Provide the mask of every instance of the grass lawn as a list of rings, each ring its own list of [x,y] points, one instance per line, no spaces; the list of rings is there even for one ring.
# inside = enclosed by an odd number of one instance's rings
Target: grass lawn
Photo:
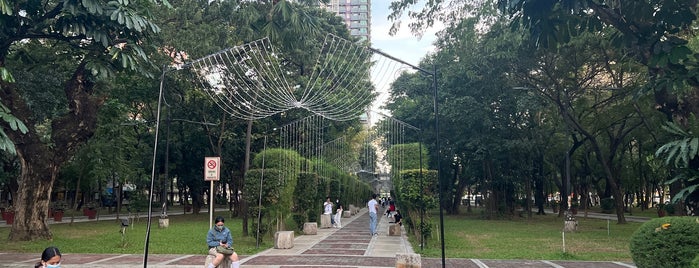
[[[579,260],[612,261],[631,261],[629,246],[630,235],[642,224],[638,223],[616,224],[615,220],[609,223],[605,220],[577,218],[579,222],[578,231],[565,234],[565,253],[563,249],[563,219],[554,214],[543,216],[534,215],[531,219],[517,217],[511,220],[483,220],[479,210],[469,213],[464,212],[457,216],[445,215],[445,251],[447,258]],[[145,242],[146,220],[142,218],[127,229],[123,242],[119,223],[114,221],[98,221],[56,224],[50,225],[54,236],[53,241],[11,242],[7,240],[11,228],[0,228],[0,252],[19,252],[36,253],[51,245],[58,246],[64,253],[95,253],[142,254]],[[207,250],[205,239],[209,226],[208,212],[197,215],[190,214],[169,216],[170,226],[166,229],[158,229],[157,217],[153,220],[150,237],[149,252],[155,254],[206,254]],[[274,242],[271,234],[266,235],[257,249],[254,236],[242,237],[241,219],[226,217],[226,226],[232,230],[235,250],[241,255],[250,255],[272,247]],[[433,235],[422,251],[415,237],[410,237],[414,250],[425,257],[441,258],[438,214],[432,214],[433,228]],[[71,221],[66,216],[63,221]]]
[[[445,215],[444,219],[445,231],[445,255],[449,258],[509,259],[581,260],[598,261],[631,261],[631,256],[629,250],[629,242],[632,234],[642,223],[629,223],[620,225],[613,221],[609,221],[609,230],[607,220],[591,219],[585,219],[581,215],[576,218],[579,222],[578,231],[565,233],[565,253],[563,242],[563,232],[564,220],[553,213],[543,216],[534,215],[531,219],[523,218],[515,218],[511,220],[485,220],[480,217],[480,212],[475,211],[468,214],[455,216]],[[414,250],[426,257],[441,258],[441,246],[439,238],[439,215],[433,214],[432,219],[434,224],[432,238],[421,252],[418,240],[411,236],[410,240]]]
[[[51,245],[56,246],[66,253],[107,253],[130,254],[142,254],[144,250],[147,219],[142,218],[127,228],[125,238],[122,242],[120,223],[113,221],[98,221],[55,224],[50,225],[53,236],[53,241],[11,242],[7,240],[11,228],[0,228],[0,252],[21,252],[36,253]],[[190,214],[169,216],[169,228],[159,229],[157,218],[153,218],[150,235],[149,253],[157,254],[161,253],[176,254],[205,254],[209,251],[206,242],[206,235],[209,229],[208,212],[197,215]],[[231,230],[237,253],[241,255],[250,255],[274,246],[271,236],[263,237],[260,248],[256,248],[256,242],[254,236],[242,237],[241,219],[226,217],[225,225]],[[69,218],[62,219],[69,222]]]

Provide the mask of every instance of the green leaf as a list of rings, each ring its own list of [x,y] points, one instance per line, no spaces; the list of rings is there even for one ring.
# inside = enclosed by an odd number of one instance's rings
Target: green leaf
[[[682,200],[686,199],[688,197],[694,192],[698,190],[699,190],[699,184],[695,184],[684,188],[673,197],[671,202],[673,203],[677,203]]]
[[[112,20],[117,20],[120,12],[121,11],[120,7],[116,9],[111,13],[110,18]]]
[[[13,143],[2,129],[0,129],[0,150],[2,150],[14,155],[16,152],[14,143]]]
[[[13,15],[13,11],[10,4],[6,1],[8,0],[0,0],[0,14],[5,14],[3,15],[11,16]]]
[[[662,126],[662,130],[663,129],[671,133],[672,134],[680,136],[688,136],[689,134],[677,124],[673,122],[668,122],[667,124]]]
[[[18,129],[22,134],[27,133],[28,129],[24,123],[20,120],[10,113],[9,114],[10,109],[5,106],[6,105],[0,104],[0,109],[3,111],[0,111],[0,118],[7,123],[13,131],[17,131]],[[3,135],[6,139],[10,139],[6,137],[4,132],[0,129],[1,135],[0,133],[0,142],[4,142],[2,137]],[[14,145],[12,145],[12,148],[14,148]]]
[[[695,138],[692,138],[689,145],[689,157],[692,158],[697,155],[697,153],[699,150],[699,138]]]
[[[668,56],[669,62],[673,64],[681,64],[681,62],[685,60],[688,56],[692,54],[691,50],[685,46],[677,46],[679,47],[674,47]]]
[[[10,83],[14,83],[15,82],[14,78],[10,72],[4,67],[0,67],[0,80],[3,81]]]

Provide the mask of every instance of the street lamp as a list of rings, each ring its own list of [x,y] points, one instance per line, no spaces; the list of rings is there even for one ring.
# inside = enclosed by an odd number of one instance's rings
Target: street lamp
[[[439,130],[439,117],[438,102],[437,73],[437,69],[436,65],[432,65],[434,70],[430,71],[411,64],[376,49],[369,47],[367,48],[373,52],[410,67],[422,73],[432,77],[433,95],[433,105],[435,124],[435,128],[437,156],[437,173],[439,193],[439,204],[440,226],[441,248],[441,258],[442,268],[446,267],[445,258],[444,226],[442,200],[442,185],[440,176],[441,164],[441,150]]]
[[[145,268],[147,267],[148,252],[149,248],[150,232],[152,220],[152,205],[154,194],[154,186],[156,174],[156,163],[159,138],[159,130],[160,126],[162,105],[164,101],[163,92],[164,94],[164,82],[167,72],[171,70],[176,70],[165,65],[162,69],[159,86],[158,100],[156,116],[152,162],[151,176],[149,192],[149,200],[147,226],[144,249],[143,264]],[[170,114],[168,109],[168,118],[166,121],[167,125],[165,170],[166,178],[167,180],[168,172],[168,165],[169,145],[169,131],[170,121],[181,121],[206,125],[208,124],[219,125],[217,124],[202,122],[196,122],[183,119],[176,119],[174,120],[170,119]],[[166,213],[166,200],[163,200],[163,213]],[[166,106],[170,106],[169,105],[165,102]]]

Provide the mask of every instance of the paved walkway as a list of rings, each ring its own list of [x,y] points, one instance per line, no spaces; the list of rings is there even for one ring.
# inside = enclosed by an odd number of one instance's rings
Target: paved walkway
[[[396,253],[414,253],[403,231],[401,236],[388,236],[389,217],[379,216],[378,236],[370,236],[368,229],[368,213],[365,209],[350,218],[343,218],[343,228],[318,229],[318,235],[300,235],[295,237],[293,249],[269,249],[252,256],[241,256],[242,267],[259,268],[291,268],[296,267],[331,268],[381,268],[396,267]],[[547,267],[552,268],[581,268],[585,267],[614,268],[635,267],[632,263],[615,262],[551,261],[543,260],[495,260],[473,259],[451,259],[446,259],[444,266],[451,268],[521,268]],[[130,254],[69,254],[64,254],[63,267],[76,268],[90,267],[99,268],[129,268],[144,267],[142,255]],[[180,267],[185,268],[203,268],[205,255],[149,254],[147,267],[164,268]],[[0,253],[0,267],[28,267],[38,260],[36,254],[18,253]],[[442,267],[441,258],[422,258],[422,268]]]

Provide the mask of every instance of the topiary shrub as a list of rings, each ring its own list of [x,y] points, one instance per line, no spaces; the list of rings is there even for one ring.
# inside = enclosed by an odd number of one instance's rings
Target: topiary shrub
[[[304,222],[315,221],[308,219],[307,215],[311,215],[310,210],[313,214],[317,213],[316,208],[316,200],[318,184],[319,177],[314,173],[301,172],[298,176],[298,181],[295,188],[294,193],[295,213],[303,216],[303,221],[301,226],[302,228]]]
[[[665,217],[653,219],[645,223],[635,231],[631,238],[630,249],[635,264],[640,268],[651,267],[655,268],[668,267],[691,267],[693,261],[699,254],[699,218],[693,217]]]

